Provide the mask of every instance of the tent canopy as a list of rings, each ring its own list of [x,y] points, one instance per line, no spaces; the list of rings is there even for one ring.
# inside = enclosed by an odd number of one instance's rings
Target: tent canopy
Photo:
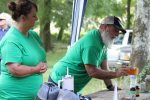
[[[88,0],[73,0],[73,4],[72,17],[72,23],[71,36],[70,47],[73,46],[74,43],[79,40],[80,33],[83,19],[86,7],[87,3]]]

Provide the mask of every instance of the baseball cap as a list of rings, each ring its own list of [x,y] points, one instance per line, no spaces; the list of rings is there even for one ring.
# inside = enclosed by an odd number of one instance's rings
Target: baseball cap
[[[101,23],[102,24],[112,24],[116,29],[120,30],[124,33],[126,33],[126,30],[122,28],[122,26],[121,22],[119,18],[114,16],[107,16],[106,19],[105,17]]]
[[[7,18],[3,15],[5,14],[0,14],[0,19],[5,19]]]

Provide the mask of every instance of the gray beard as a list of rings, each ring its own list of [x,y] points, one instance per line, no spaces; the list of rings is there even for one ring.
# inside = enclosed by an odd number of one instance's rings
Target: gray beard
[[[109,32],[109,28],[106,28],[108,29],[101,34],[101,35],[103,43],[110,49],[112,48],[113,44],[115,39],[111,39],[111,36]]]

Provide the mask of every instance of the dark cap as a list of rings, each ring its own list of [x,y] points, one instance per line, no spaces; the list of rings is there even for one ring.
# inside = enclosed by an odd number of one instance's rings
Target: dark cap
[[[114,16],[107,16],[106,19],[105,17],[101,23],[102,24],[112,24],[116,29],[120,30],[124,33],[126,33],[126,30],[122,28],[122,26],[121,22],[119,18]]]

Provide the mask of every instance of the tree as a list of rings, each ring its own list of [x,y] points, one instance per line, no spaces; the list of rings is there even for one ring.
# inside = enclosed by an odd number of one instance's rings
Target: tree
[[[72,7],[73,3],[72,1],[74,0],[54,0],[53,5],[52,11],[53,10],[52,14],[53,12],[52,17],[53,15],[52,19],[53,17],[53,22],[55,23],[55,27],[58,28],[60,28],[59,33],[57,39],[57,40],[61,40],[63,35],[64,30],[67,28],[68,28],[68,24],[71,24],[72,12]]]
[[[138,83],[142,82],[144,79],[146,74],[150,74],[150,44],[150,18],[149,20],[150,16],[150,0],[137,0],[137,8],[135,13],[134,22],[133,34],[132,41],[132,50],[130,60],[130,66],[138,65],[137,66],[135,66],[139,68],[139,72],[140,74],[138,76]],[[137,61],[137,65],[136,63]]]
[[[122,0],[120,4],[121,5],[121,9],[120,10],[124,12],[122,12],[123,14],[123,26],[127,29],[132,29],[133,27],[134,21],[134,17],[136,5],[136,0]]]
[[[127,0],[127,6],[128,4],[127,9],[127,27],[125,28],[130,29],[130,6],[131,0]]]
[[[46,52],[50,50],[52,50],[51,37],[50,29],[51,17],[52,16],[51,13],[51,0],[38,0],[38,8],[40,8],[38,14],[40,26],[40,36],[42,37],[43,45],[45,49]]]

